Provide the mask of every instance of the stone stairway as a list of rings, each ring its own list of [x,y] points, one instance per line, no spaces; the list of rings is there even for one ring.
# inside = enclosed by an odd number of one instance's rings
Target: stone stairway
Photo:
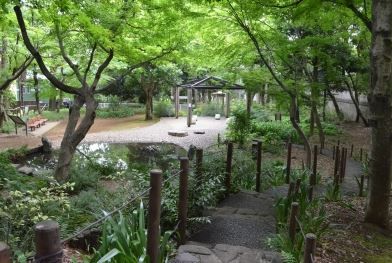
[[[192,262],[231,263],[260,263],[281,262],[279,254],[270,250],[267,245],[267,239],[275,233],[275,224],[274,205],[277,198],[287,193],[287,186],[283,186],[260,193],[248,191],[243,191],[231,195],[224,200],[216,207],[206,209],[204,214],[211,217],[211,224],[206,225],[191,237],[189,242],[185,245],[179,248],[177,257],[174,262]]]

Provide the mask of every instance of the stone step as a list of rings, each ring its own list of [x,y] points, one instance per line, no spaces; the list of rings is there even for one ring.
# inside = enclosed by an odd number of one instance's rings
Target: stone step
[[[217,244],[214,246],[207,244],[200,243],[194,242],[190,242],[185,245],[179,247],[177,257],[171,262],[180,263],[249,263],[278,263],[282,262],[282,260],[279,253],[271,251],[262,250],[258,249],[251,249],[246,247],[240,246],[236,246],[224,244]]]

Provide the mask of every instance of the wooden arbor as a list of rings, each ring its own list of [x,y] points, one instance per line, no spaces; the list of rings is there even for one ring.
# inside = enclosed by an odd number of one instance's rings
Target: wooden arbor
[[[197,105],[198,101],[200,100],[200,96],[199,92],[202,91],[202,99],[206,101],[206,96],[207,94],[207,100],[211,102],[211,91],[223,90],[226,91],[224,95],[226,103],[225,112],[225,116],[229,118],[230,112],[230,93],[227,91],[234,90],[242,90],[246,88],[241,85],[237,84],[233,84],[223,79],[217,77],[211,76],[207,76],[207,77],[195,79],[188,81],[188,82],[178,86],[175,89],[174,99],[175,103],[175,115],[177,119],[179,115],[180,101],[180,89],[184,87],[187,91],[187,108],[188,112],[187,117],[187,126],[190,127],[192,122],[192,106],[193,104]]]

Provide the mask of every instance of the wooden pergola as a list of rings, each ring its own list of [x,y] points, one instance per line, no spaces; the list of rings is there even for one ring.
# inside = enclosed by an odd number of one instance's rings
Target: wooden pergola
[[[185,88],[187,91],[187,107],[188,111],[187,118],[187,126],[190,127],[192,122],[192,101],[194,100],[195,104],[197,104],[199,96],[198,95],[198,91],[203,90],[223,90],[227,92],[223,93],[226,100],[225,116],[228,117],[230,113],[230,93],[227,91],[233,90],[242,90],[246,88],[241,85],[237,84],[233,84],[225,80],[218,77],[210,76],[206,76],[208,77],[194,79],[176,87],[175,90],[175,94],[174,98],[175,102],[175,115],[177,119],[179,115],[180,101],[179,99],[180,89]]]

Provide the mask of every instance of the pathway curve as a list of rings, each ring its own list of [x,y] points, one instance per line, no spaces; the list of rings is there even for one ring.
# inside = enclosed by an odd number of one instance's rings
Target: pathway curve
[[[159,122],[150,126],[119,131],[111,131],[88,134],[82,143],[102,142],[117,143],[144,142],[147,143],[161,143],[159,142],[173,143],[181,146],[187,149],[191,145],[204,148],[216,143],[218,133],[223,134],[226,128],[226,119],[216,120],[211,117],[198,117],[196,124],[188,128],[186,124],[186,117],[181,117],[177,119],[173,118],[161,118]],[[177,137],[168,135],[168,131],[172,131],[171,130],[188,132],[188,136],[182,137]],[[195,134],[194,131],[202,131],[206,134]],[[59,142],[54,142],[55,146],[59,146]]]

